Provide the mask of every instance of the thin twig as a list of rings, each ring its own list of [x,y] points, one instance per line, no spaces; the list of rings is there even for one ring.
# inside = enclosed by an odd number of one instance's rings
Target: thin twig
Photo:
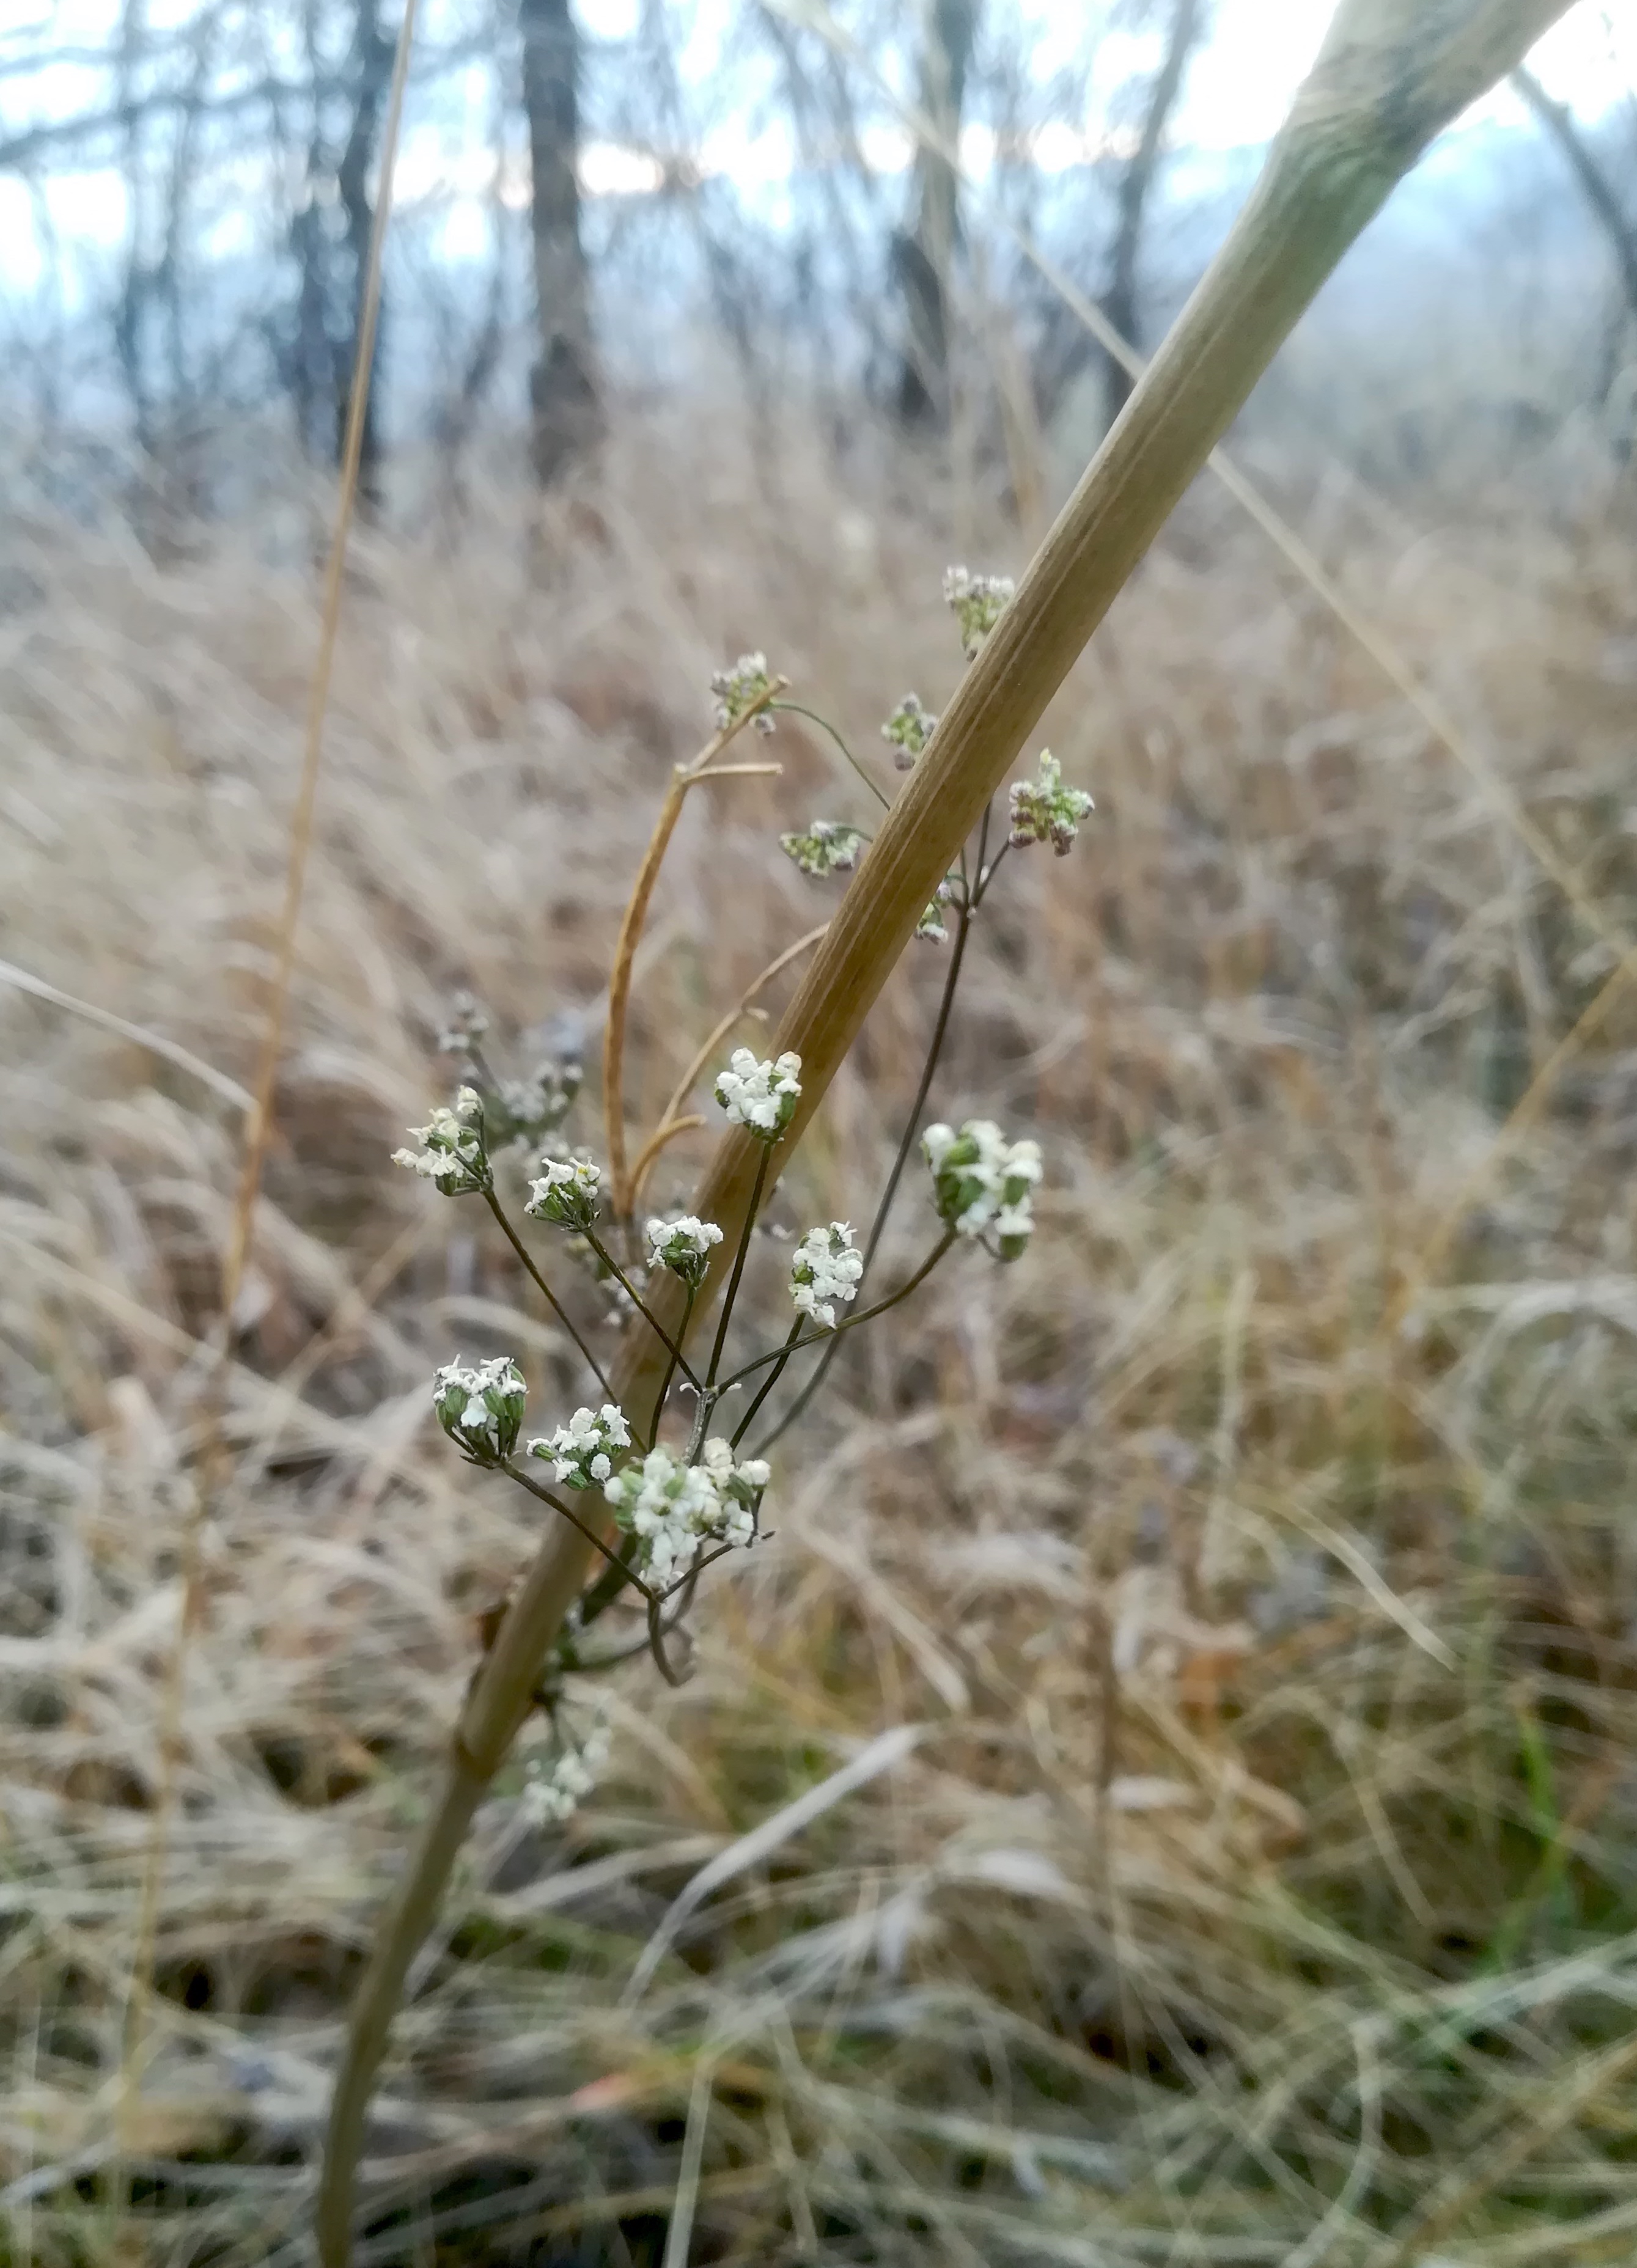
[[[973,904],[965,898],[957,902],[955,935],[940,1004],[917,1092],[903,1126],[895,1157],[866,1242],[860,1283],[866,1280],[881,1242],[894,1199],[914,1143],[946,1039],[973,917]],[[799,1395],[757,1449],[763,1456],[801,1416],[821,1388],[834,1360],[836,1334]]]
[[[677,1116],[689,1093],[720,1044],[758,996],[789,964],[822,939],[829,924],[817,924],[778,954],[741,994],[733,1008],[715,1025],[689,1063],[662,1111],[660,1130],[645,1147],[632,1174],[632,1206],[636,1205],[656,1146],[674,1130],[704,1123],[696,1117],[679,1122]]]
[[[578,1515],[565,1501],[537,1481],[515,1460],[507,1459],[501,1467],[512,1479],[568,1521],[604,1557],[621,1580],[621,1585],[635,1588],[645,1600],[653,1601],[657,1594],[632,1572],[595,1530]]]
[[[673,1369],[679,1365],[689,1382],[697,1389],[699,1382],[688,1363],[680,1341],[668,1333],[594,1232],[586,1231],[586,1241],[596,1256],[611,1272],[637,1310],[657,1334],[673,1358]]]
[[[845,739],[831,723],[819,713],[798,703],[779,700],[771,704],[777,711],[797,715],[817,725],[827,733],[839,749],[848,764],[885,810],[890,808],[891,799],[886,794],[852,752]]]
[[[763,1191],[774,1145],[764,1141],[748,1205],[743,1218],[731,1276],[725,1293],[706,1375],[706,1385],[713,1387]]]
[[[603,1060],[603,1107],[613,1211],[619,1220],[630,1216],[631,1188],[626,1167],[623,1080],[624,1041],[633,964],[655,885],[689,789],[711,777],[763,776],[778,768],[767,764],[712,767],[712,761],[784,688],[785,681],[777,678],[743,713],[717,733],[690,764],[675,767],[627,904],[617,939],[610,982]]]
[[[633,1213],[639,1204],[648,1174],[662,1151],[673,1140],[704,1125],[706,1122],[701,1114],[689,1114],[680,1117],[667,1116],[645,1144],[632,1169],[630,1204]]]
[[[537,1286],[610,1401],[616,1397],[603,1368],[557,1297],[512,1226],[490,1188],[483,1192],[490,1209],[528,1276]]]
[[[768,1363],[776,1364],[775,1379],[791,1356],[822,1340],[833,1342],[897,1306],[918,1287],[954,1244],[956,1232],[948,1230],[911,1277],[896,1291],[831,1329],[822,1331],[756,1359],[723,1383],[722,1392]],[[785,1418],[753,1450],[753,1456],[763,1457],[789,1424]],[[732,1440],[735,1447],[769,1388],[765,1387],[756,1397]]]

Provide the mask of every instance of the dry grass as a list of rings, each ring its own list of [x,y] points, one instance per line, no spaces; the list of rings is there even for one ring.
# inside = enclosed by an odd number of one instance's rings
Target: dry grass
[[[377,2261],[1283,2263],[1283,2268],[1628,2261],[1637,2233],[1637,1609],[1625,1491],[1637,1410],[1637,1012],[1623,1002],[1514,1149],[1392,1329],[1393,1311],[1513,1103],[1608,967],[1507,830],[1330,620],[1210,493],[1191,499],[1051,719],[1050,741],[1100,812],[1073,858],[1016,861],[985,919],[937,1097],[1038,1129],[1051,1162],[1040,1249],[1014,1271],[962,1268],[838,1371],[841,1390],[785,1444],[774,1545],[713,1581],[697,1675],[672,1694],[640,1665],[616,1686],[615,1764],[561,1840],[519,1834],[504,1798],[482,1820],[448,1929],[402,2029],[372,2144]],[[443,1002],[469,984],[519,1059],[576,1022],[594,1047],[606,959],[631,865],[673,759],[690,753],[723,655],[763,646],[863,747],[913,683],[936,706],[958,665],[937,581],[947,556],[1009,566],[1007,539],[981,496],[903,500],[913,468],[846,472],[795,445],[760,479],[716,430],[631,431],[594,511],[549,529],[535,565],[506,507],[483,504],[460,535],[365,539],[356,559],[279,1102],[225,1424],[238,1452],[209,1536],[209,1628],[191,1656],[173,1851],[162,1910],[133,2228],[140,2257],[224,2264],[302,2257],[302,2214],[343,2001],[468,1673],[476,1619],[530,1547],[535,1509],[432,1435],[426,1380],[459,1347],[520,1353],[538,1410],[574,1389],[503,1244],[468,1211],[391,1174],[385,1152],[446,1074],[431,1050]],[[0,1156],[0,2151],[10,2257],[114,2256],[101,2198],[166,1648],[240,1124],[233,1106],[173,1061],[59,1005],[1,992],[9,1140]],[[244,1081],[249,1076],[280,887],[313,593],[305,575],[228,535],[161,571],[115,541],[40,526],[10,536],[0,688],[0,956]],[[1628,709],[1637,652],[1630,540],[1596,490],[1549,527],[1526,500],[1497,493],[1435,538],[1332,482],[1316,501],[1327,558],[1439,691],[1611,921],[1637,929]],[[812,812],[863,818],[822,743],[779,731],[783,779],[693,798],[638,964],[630,1082],[651,1123],[698,1038],[781,945],[822,910],[771,847],[774,826]],[[805,1146],[782,1218],[864,1215],[913,1081],[936,953],[917,949]],[[830,1806],[730,1862],[736,1838],[852,1764]],[[700,1138],[662,1158],[654,1194],[682,1193]],[[665,1919],[708,1860],[710,1895]]]

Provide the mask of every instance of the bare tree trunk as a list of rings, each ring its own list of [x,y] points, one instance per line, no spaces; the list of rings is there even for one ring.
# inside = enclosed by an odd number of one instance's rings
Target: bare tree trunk
[[[929,0],[922,54],[919,108],[933,128],[939,147],[918,146],[914,167],[911,225],[895,239],[894,262],[904,305],[907,336],[898,388],[898,410],[906,423],[943,425],[948,417],[948,286],[959,227],[958,174],[944,151],[958,151],[966,80],[976,34],[978,0]]]
[[[1579,131],[1567,107],[1553,99],[1526,69],[1520,66],[1512,75],[1512,84],[1562,151],[1590,210],[1604,232],[1617,268],[1626,301],[1633,315],[1637,317],[1637,224],[1627,217],[1600,162]]]
[[[353,99],[348,136],[336,171],[337,192],[344,217],[348,262],[347,331],[335,355],[336,463],[342,463],[366,279],[373,219],[369,176],[376,153],[381,108],[393,63],[394,44],[380,29],[378,0],[358,0],[350,65]],[[370,379],[366,386],[358,492],[370,507],[378,510],[382,501],[379,388],[372,381],[380,357],[384,306],[378,310]]]
[[[1204,0],[1175,0],[1165,52],[1151,89],[1138,144],[1121,177],[1117,202],[1117,222],[1102,308],[1113,328],[1132,345],[1140,347],[1138,265],[1146,210],[1158,166],[1165,131],[1180,91],[1189,56],[1204,27]],[[1133,381],[1123,365],[1110,357],[1105,361],[1104,396],[1108,423],[1112,425],[1132,392]]]
[[[579,37],[569,0],[519,0],[523,100],[528,125],[532,170],[531,217],[539,332],[539,351],[531,379],[533,461],[537,482],[548,487],[596,440],[601,423],[591,324],[587,266],[581,238],[579,177]]]

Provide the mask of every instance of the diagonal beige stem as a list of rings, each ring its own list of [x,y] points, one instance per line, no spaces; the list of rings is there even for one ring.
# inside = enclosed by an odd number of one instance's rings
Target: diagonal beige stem
[[[1516,63],[1569,0],[1345,0],[1235,227],[1149,366],[964,680],[842,903],[778,1036],[803,1057],[803,1094],[790,1141],[799,1138],[937,885],[1116,595],[1314,294],[1435,133]],[[317,2216],[323,2268],[344,2268],[350,2248],[350,2191],[370,2093],[411,1959],[433,1917],[470,1813],[526,1716],[541,1661],[584,1582],[592,1547],[566,1528],[550,1535],[511,1607],[474,1684],[454,1739],[447,1783],[383,1928],[359,1993],[336,2092]],[[734,1250],[756,1175],[758,1146],[735,1130],[723,1140],[695,1198],[695,1210],[724,1227],[723,1254]],[[640,1318],[633,1324],[613,1382],[628,1413],[645,1429],[668,1361],[664,1347]],[[681,1322],[682,1287],[655,1307],[667,1330]]]

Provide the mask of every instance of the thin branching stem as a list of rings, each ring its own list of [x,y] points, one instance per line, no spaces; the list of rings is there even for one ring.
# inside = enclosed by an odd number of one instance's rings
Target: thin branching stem
[[[731,1445],[736,1448],[793,1356],[802,1344],[801,1334],[804,1318],[798,1313],[784,1345],[772,1355],[760,1358],[760,1365],[747,1366],[747,1372],[771,1361],[773,1366],[759,1388],[731,1439]],[[742,1371],[726,1382],[730,1386],[748,1373]]]
[[[679,1366],[689,1382],[697,1388],[699,1382],[686,1359],[681,1340],[672,1336],[656,1317],[594,1232],[587,1230],[586,1240],[593,1250],[608,1269],[638,1310],[659,1336],[672,1358],[672,1369],[667,1379],[667,1392],[675,1372]],[[688,1322],[684,1317],[682,1334],[684,1339]],[[689,1312],[693,1302],[690,1286]]]
[[[672,1349],[672,1359],[667,1370],[654,1406],[650,1435],[650,1446],[658,1440],[660,1425],[681,1358],[679,1346]],[[686,1292],[686,1302],[679,1332],[679,1340],[684,1344],[697,1296],[697,1287],[689,1284]],[[697,1394],[704,1394],[693,1370],[686,1368],[687,1380]]]
[[[686,1681],[683,1674],[674,1668],[666,1653],[664,1642],[667,1629],[662,1619],[660,1598],[651,1594],[647,1612],[647,1647],[666,1682],[674,1688],[681,1687]]]
[[[733,1268],[725,1295],[706,1375],[706,1388],[713,1388],[726,1338],[736,1300],[769,1170],[774,1143],[763,1142],[751,1195],[741,1232]]]
[[[517,1461],[507,1459],[501,1468],[516,1483],[556,1511],[593,1544],[608,1564],[610,1572],[619,1578],[618,1587],[631,1587],[651,1602],[657,1594],[619,1558],[614,1550],[589,1523],[582,1520],[564,1499],[538,1482]]]
[[[603,1389],[606,1398],[613,1402],[615,1395],[602,1367],[563,1307],[514,1230],[490,1187],[483,1192],[488,1205],[528,1276],[535,1282]]]
[[[918,1086],[866,1243],[860,1283],[866,1278],[881,1242],[887,1219],[913,1145],[946,1039],[970,929],[974,908],[962,900],[956,905],[956,932],[940,1001]],[[829,1344],[804,1388],[758,1447],[756,1454],[763,1456],[808,1407],[827,1377],[841,1333],[827,1334]]]
[[[754,1360],[726,1381],[723,1390],[764,1365],[774,1363],[774,1379],[791,1356],[822,1341],[832,1343],[890,1310],[915,1292],[952,1247],[956,1233],[951,1228],[943,1236],[911,1278],[894,1292],[833,1329],[800,1339]],[[752,1452],[754,1457],[763,1457],[790,1421],[786,1417]],[[757,1394],[731,1443],[735,1447],[767,1391],[766,1386]]]
[[[796,714],[819,726],[834,742],[849,765],[884,809],[889,808],[891,800],[865,768],[837,729],[819,713],[794,702],[780,699],[768,704],[772,711]]]

